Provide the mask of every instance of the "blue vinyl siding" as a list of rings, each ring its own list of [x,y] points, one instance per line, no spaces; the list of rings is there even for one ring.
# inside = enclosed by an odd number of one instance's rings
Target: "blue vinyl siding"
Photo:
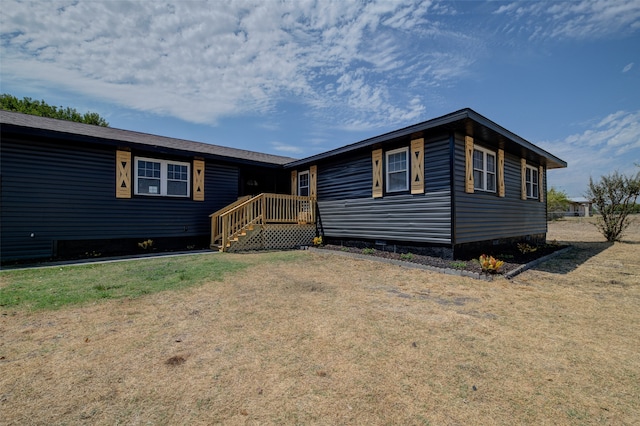
[[[344,239],[353,239],[386,240],[441,244],[450,244],[450,195],[448,191],[442,191],[418,196],[402,195],[377,199],[372,198],[334,201],[318,201],[324,233],[328,237]]]
[[[476,190],[473,194],[464,193],[465,181],[465,166],[464,137],[457,135],[455,142],[455,230],[454,243],[459,244],[546,233],[547,229],[546,218],[546,203],[542,203],[536,200],[521,200],[520,158],[513,154],[505,153],[505,197],[501,198],[495,193],[488,193]],[[476,141],[478,145],[498,151],[495,147]],[[539,189],[545,191],[545,186]]]
[[[425,146],[425,194],[413,195],[408,194],[394,195],[386,195],[382,198],[372,199],[372,174],[371,151],[364,152],[350,158],[318,165],[318,207],[320,212],[323,230],[327,237],[336,238],[403,241],[420,243],[447,244],[451,243],[451,212],[449,150],[449,143],[447,139],[428,140]]]
[[[88,145],[9,140],[3,137],[1,162],[2,182],[1,202],[2,216],[0,243],[3,261],[52,256],[54,240],[94,240],[126,238],[186,237],[208,235],[210,231],[209,214],[235,200],[238,194],[238,167],[206,162],[205,177],[205,202],[199,202],[186,198],[134,196],[130,199],[116,199],[115,194],[116,164],[114,148]],[[154,153],[134,151],[133,156],[155,157]],[[177,161],[191,162],[193,158],[177,157]]]
[[[449,142],[448,137],[434,141],[427,141],[425,144],[425,189],[426,193],[444,191],[450,191],[450,163],[449,159],[450,153]]]
[[[320,200],[345,200],[371,197],[372,179],[371,152],[362,152],[348,158],[342,158],[328,164],[322,164],[318,166],[317,189],[317,198]]]

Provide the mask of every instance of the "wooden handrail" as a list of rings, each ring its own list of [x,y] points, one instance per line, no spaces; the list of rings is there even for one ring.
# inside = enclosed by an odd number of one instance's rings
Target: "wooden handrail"
[[[260,206],[263,193],[240,204],[234,208],[224,213],[220,217],[221,221],[222,243],[222,250],[225,250],[229,241],[237,237],[251,226],[255,224],[260,224],[262,220],[262,216]]]
[[[252,196],[248,195],[246,196],[240,197],[233,203],[228,205],[209,215],[211,219],[211,247],[221,238],[221,230],[220,215],[232,209],[250,199]]]
[[[231,204],[228,205],[209,215],[209,217],[218,216],[223,213],[230,210],[235,207],[243,203],[253,197],[251,195],[247,195],[245,196],[239,197],[236,201]]]
[[[222,250],[226,250],[227,244],[254,225],[261,225],[267,223],[315,223],[316,201],[314,197],[296,196],[281,194],[272,194],[264,193],[242,202],[237,202],[218,215],[215,232],[212,214],[212,245],[221,238]]]

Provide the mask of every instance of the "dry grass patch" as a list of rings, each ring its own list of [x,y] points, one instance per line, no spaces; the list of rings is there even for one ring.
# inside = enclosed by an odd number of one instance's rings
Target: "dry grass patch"
[[[260,264],[217,282],[144,296],[138,299],[109,300],[89,306],[34,313],[17,310],[5,311],[0,318],[0,424],[366,424],[637,424],[640,417],[640,279],[640,233],[635,227],[623,243],[605,245],[591,224],[565,221],[550,224],[549,238],[577,242],[574,250],[508,281],[503,279],[487,282],[398,267],[369,260],[354,260],[327,254],[308,253],[297,260]],[[262,259],[263,254],[237,255],[243,262]]]

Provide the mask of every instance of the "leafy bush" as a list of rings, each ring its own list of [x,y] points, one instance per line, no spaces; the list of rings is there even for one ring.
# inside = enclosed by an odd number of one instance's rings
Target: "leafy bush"
[[[362,251],[362,253],[368,255],[372,255],[376,253],[376,250],[372,248],[364,248]]]
[[[40,101],[26,97],[21,100],[9,94],[2,94],[0,97],[0,109],[32,115],[90,124],[105,127],[109,126],[108,122],[98,114],[94,112],[87,112],[83,114],[79,112],[74,108],[66,107],[67,108],[48,105],[44,100]]]
[[[593,202],[600,215],[596,220],[596,225],[601,232],[609,242],[619,241],[630,223],[628,215],[635,210],[635,203],[640,193],[640,171],[634,176],[629,176],[621,175],[617,171],[609,175],[602,176],[600,181],[596,183],[590,178],[587,195]]]
[[[500,269],[504,264],[504,261],[498,260],[491,256],[483,255],[480,256],[479,261],[483,271],[493,273],[498,273]]]
[[[564,213],[568,206],[570,201],[566,192],[557,189],[552,186],[547,192],[546,198],[547,202],[548,219],[553,220],[557,219],[564,216]]]

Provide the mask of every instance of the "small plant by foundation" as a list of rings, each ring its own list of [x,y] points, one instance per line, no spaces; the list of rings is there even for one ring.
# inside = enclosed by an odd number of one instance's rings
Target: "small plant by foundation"
[[[316,246],[322,245],[323,241],[322,236],[318,236],[313,238],[313,245]]]
[[[481,267],[484,272],[494,273],[498,273],[503,265],[504,265],[504,261],[496,259],[492,256],[489,256],[482,254],[479,259]]]
[[[144,250],[148,250],[152,248],[154,243],[152,239],[149,239],[138,243],[138,247],[139,247]]]
[[[517,246],[518,250],[523,254],[533,253],[537,251],[538,247],[531,245],[527,243],[518,243]]]
[[[376,250],[373,248],[364,248],[363,250],[362,248],[362,253],[368,255],[372,255],[376,253]]]
[[[412,253],[404,253],[400,254],[400,259],[405,260],[412,260],[414,256],[413,255]]]
[[[462,261],[455,261],[450,263],[450,266],[455,269],[462,269],[466,268],[467,264],[466,262]]]

